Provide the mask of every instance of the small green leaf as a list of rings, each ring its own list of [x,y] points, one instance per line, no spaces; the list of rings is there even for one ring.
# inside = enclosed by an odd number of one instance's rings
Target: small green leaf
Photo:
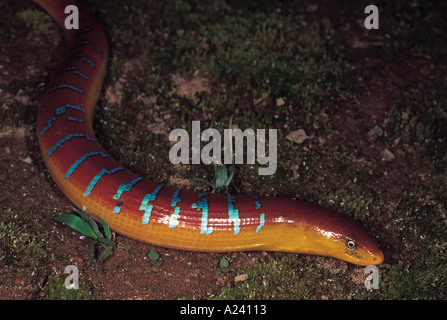
[[[149,256],[150,260],[155,261],[159,259],[160,257],[160,255],[156,252],[152,250],[151,250],[148,256]]]
[[[87,213],[87,214],[96,218],[101,221],[102,226],[104,230],[105,236],[106,239],[111,240],[111,236],[112,236],[111,230],[109,226],[103,219],[96,215],[91,213]]]
[[[118,246],[111,240],[112,234],[109,225],[101,218],[93,214],[84,212],[74,207],[79,216],[72,214],[62,214],[56,217],[50,217],[53,219],[69,226],[75,230],[93,239],[88,246],[88,256],[90,261],[94,266],[97,271],[97,262],[101,262],[113,254],[113,248],[125,249],[128,250],[134,260],[134,255],[132,251],[123,246]],[[93,252],[94,247],[98,241],[104,244],[106,247],[100,255],[97,261],[94,259]],[[98,223],[94,220],[96,219],[101,222],[105,236],[99,231]]]
[[[97,271],[97,264],[91,252],[92,252],[92,249],[96,242],[96,240],[93,240],[89,243],[88,248],[88,256],[90,261],[94,266]]]
[[[229,266],[229,264],[228,260],[227,260],[224,258],[223,257],[220,261],[220,267],[221,269],[226,268],[230,267]]]
[[[100,262],[107,258],[107,257],[111,256],[113,252],[112,247],[108,246],[107,246],[102,253],[98,259],[98,262]]]
[[[163,262],[164,261],[160,260],[160,255],[156,252],[152,250],[151,250],[148,256],[149,256],[150,260],[151,260],[150,262],[152,266],[159,266],[163,264]]]
[[[215,179],[214,178],[215,189],[219,190],[223,190],[222,189],[227,179],[227,170],[226,166],[222,165],[214,165],[214,169]]]
[[[212,182],[207,181],[201,178],[194,178],[190,180],[193,181],[203,182],[207,184],[217,193],[222,193],[227,192],[229,184],[231,183],[235,171],[235,167],[230,165],[227,169],[227,165],[217,165],[213,163],[214,174],[214,178]]]
[[[62,214],[60,215],[55,217],[51,217],[51,219],[53,219],[64,224],[85,235],[94,239],[98,239],[98,235],[94,232],[88,223],[79,217],[75,215],[71,214]]]
[[[229,175],[224,185],[227,187],[228,187],[231,182],[232,179],[234,174],[235,170],[234,166],[230,166],[227,171],[228,171]]]
[[[90,227],[100,239],[104,237],[102,233],[99,230],[97,223],[86,213],[82,211],[78,210],[76,210],[81,217]]]
[[[111,240],[104,238],[99,238],[99,241],[107,245],[112,247],[116,247],[116,244],[111,241]]]
[[[160,266],[164,263],[163,262],[162,260],[158,260],[154,261],[151,261],[151,265],[156,266]]]

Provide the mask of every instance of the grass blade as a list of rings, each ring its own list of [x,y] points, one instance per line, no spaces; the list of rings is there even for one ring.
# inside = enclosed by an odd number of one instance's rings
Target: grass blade
[[[92,253],[92,249],[96,242],[96,240],[93,240],[89,243],[88,248],[88,256],[90,261],[94,266],[97,271],[97,264],[94,258],[93,257]]]
[[[111,240],[104,238],[99,238],[99,241],[107,245],[112,247],[116,247],[116,244],[111,241]]]
[[[230,166],[227,171],[230,174],[224,184],[227,188],[231,182],[232,179],[235,171],[234,168],[234,166]]]
[[[98,224],[91,218],[89,214],[77,209],[76,210],[76,211],[87,224],[88,224],[98,237],[98,238],[102,238],[104,237],[102,233],[99,230]]]
[[[108,224],[100,217],[94,214],[86,212],[84,212],[76,208],[73,209],[80,214],[84,219],[89,221],[89,225],[91,223],[97,226],[96,222],[90,217],[93,217],[99,220],[101,223],[104,230],[105,238],[108,238],[106,239],[111,240],[111,236],[112,236],[111,230]],[[97,231],[99,232],[98,234],[99,237],[104,237],[100,231],[99,231],[99,228]]]
[[[51,217],[51,219],[53,219],[64,224],[85,235],[94,239],[98,239],[98,235],[94,232],[88,223],[81,218],[75,215],[71,214],[62,214],[60,215],[55,217]]]
[[[96,215],[89,213],[87,213],[87,214],[96,218],[101,221],[102,226],[104,230],[105,238],[109,240],[111,240],[111,236],[112,236],[111,230],[109,226],[103,219]]]
[[[123,249],[127,250],[130,254],[132,258],[133,259],[134,259],[134,255],[132,251],[126,247],[124,246],[120,246],[122,245],[118,246],[119,249]]]
[[[100,262],[107,258],[107,257],[111,256],[113,252],[112,247],[108,246],[107,246],[101,254],[99,258],[98,257],[98,262]]]
[[[194,178],[190,179],[190,181],[199,182],[205,183],[209,185],[210,187],[214,189],[214,185],[208,181],[204,179],[200,178]]]

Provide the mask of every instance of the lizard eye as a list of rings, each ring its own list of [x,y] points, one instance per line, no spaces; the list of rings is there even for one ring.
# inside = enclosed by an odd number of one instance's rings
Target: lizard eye
[[[347,248],[351,250],[355,249],[356,248],[356,244],[354,240],[348,240],[346,243]]]

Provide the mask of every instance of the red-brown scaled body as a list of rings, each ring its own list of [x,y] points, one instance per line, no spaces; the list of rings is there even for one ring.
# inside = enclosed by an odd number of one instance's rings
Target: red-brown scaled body
[[[67,5],[78,5],[81,19],[79,30],[64,30],[71,48],[69,57],[62,62],[42,97],[37,123],[37,134],[44,161],[55,182],[67,197],[79,208],[103,218],[114,231],[140,241],[172,248],[197,251],[273,250],[330,256],[360,265],[380,264],[384,255],[365,230],[349,218],[331,210],[290,199],[254,197],[243,195],[201,194],[181,190],[143,179],[125,169],[103,149],[94,136],[92,128],[93,111],[102,85],[107,63],[107,40],[102,28],[83,1],[73,0],[34,0],[51,14],[62,27],[65,17],[64,10]]]

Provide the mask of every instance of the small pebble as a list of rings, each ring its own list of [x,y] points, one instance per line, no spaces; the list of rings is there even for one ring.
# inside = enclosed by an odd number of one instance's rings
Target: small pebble
[[[383,161],[388,162],[393,160],[395,157],[393,153],[389,150],[386,148],[381,152],[382,160]]]
[[[372,139],[383,136],[383,129],[379,126],[375,125],[371,130],[369,130],[367,134],[369,138],[373,138]]]
[[[249,276],[248,278],[248,274],[240,274],[242,275],[237,275],[234,279],[235,282],[242,282],[248,280]]]
[[[32,160],[28,155],[26,158],[22,159],[21,160],[26,163],[28,164],[32,164]]]
[[[276,106],[279,107],[283,106],[285,103],[284,99],[282,98],[277,98],[276,101]]]
[[[300,129],[289,133],[286,137],[286,139],[297,143],[300,144],[302,143],[309,138],[307,134],[303,129]]]

